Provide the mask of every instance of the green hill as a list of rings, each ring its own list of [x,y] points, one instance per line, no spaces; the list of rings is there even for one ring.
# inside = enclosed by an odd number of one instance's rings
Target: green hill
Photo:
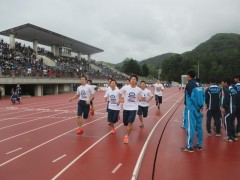
[[[139,62],[140,65],[147,64],[149,66],[161,68],[161,65],[164,60],[169,58],[177,54],[173,53],[167,53],[165,54],[164,54],[153,57],[143,60]]]
[[[231,33],[220,33],[213,36],[205,42],[201,44],[191,51],[171,57],[168,60],[163,62],[162,67],[163,71],[162,72],[161,77],[169,80],[180,81],[181,74],[185,74],[188,69],[193,69],[198,70],[198,61],[199,63],[199,72],[200,78],[203,82],[207,82],[209,80],[220,80],[224,76],[228,76],[232,79],[239,72],[240,68],[240,35]]]

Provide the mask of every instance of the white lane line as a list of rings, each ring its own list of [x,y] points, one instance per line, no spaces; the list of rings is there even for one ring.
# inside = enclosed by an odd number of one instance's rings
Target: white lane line
[[[66,156],[66,154],[63,155],[56,159],[52,161],[54,163],[58,161]]]
[[[65,135],[77,129],[78,128],[75,128],[71,130],[64,133],[49,140],[39,145],[34,147],[35,148],[30,149],[27,151],[26,151],[19,155],[1,164],[0,163],[0,167],[1,167],[23,156],[26,154],[27,154],[49,143]],[[100,118],[85,124],[82,126],[86,126],[93,123],[101,120],[102,119],[108,117],[106,116]],[[71,119],[70,117],[69,119]]]
[[[19,134],[9,137],[5,139],[0,140],[0,143],[6,141],[10,139],[12,139],[19,136],[32,132],[46,127],[60,123],[66,121],[70,119],[74,118],[76,117],[72,117],[59,121],[46,125],[33,129]]]
[[[108,135],[112,133],[110,132],[106,134],[101,138],[93,144],[82,153],[78,156],[66,166],[64,166],[66,167],[62,169],[58,174],[54,176],[51,180],[55,180],[56,179],[61,175],[71,166],[84,155],[89,151],[95,146],[108,136]],[[121,124],[114,129],[117,129],[124,124]]]
[[[133,172],[131,180],[136,180],[138,177],[138,175],[142,161],[145,154],[145,152],[149,143],[150,140],[153,135],[154,132],[158,125],[162,120],[173,108],[181,99],[182,101],[182,97],[183,97],[182,95],[180,99],[178,99],[178,101],[174,103],[170,109],[164,114],[165,115],[161,117],[155,125],[149,134],[147,140],[146,140],[139,156]]]
[[[15,126],[27,123],[37,121],[43,119],[48,119],[46,118],[51,117],[57,115],[64,114],[62,113],[58,113],[51,115],[37,118],[27,121],[25,121],[23,122],[10,125],[9,126],[1,127],[0,130]]]
[[[16,149],[6,153],[7,155],[20,150],[23,148],[19,148],[17,149]]]
[[[118,170],[122,165],[122,163],[120,163],[113,169],[112,173],[116,173]]]

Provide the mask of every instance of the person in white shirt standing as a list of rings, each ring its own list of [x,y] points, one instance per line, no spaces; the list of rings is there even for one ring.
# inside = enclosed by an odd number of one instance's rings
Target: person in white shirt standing
[[[84,76],[83,76],[80,78],[81,84],[77,89],[77,92],[75,96],[70,99],[69,98],[69,102],[77,98],[79,98],[78,104],[77,117],[78,115],[77,119],[78,127],[77,134],[81,134],[83,133],[82,124],[83,119],[87,119],[89,114],[90,107],[90,103],[91,101],[94,97],[94,91],[91,86],[90,87],[87,83],[87,78]]]
[[[156,83],[153,85],[155,89],[154,90],[156,105],[158,108],[159,111],[160,109],[160,104],[162,104],[162,99],[164,88],[164,86],[160,83],[160,79],[158,78]]]
[[[138,87],[137,86],[138,77],[136,75],[132,75],[130,78],[130,85],[128,86],[124,86],[120,91],[121,95],[122,94],[123,110],[123,122],[124,126],[127,126],[126,134],[124,138],[124,142],[126,145],[129,141],[129,138],[128,138],[130,134],[132,129],[132,125],[136,117],[136,115],[138,108],[138,103],[143,100],[142,99],[141,94],[142,90]]]
[[[146,83],[145,81],[141,81],[140,86],[142,90],[141,97],[142,97],[142,101],[140,102],[139,103],[138,109],[138,113],[137,113],[139,117],[139,119],[141,123],[140,127],[144,127],[143,120],[143,118],[146,118],[148,114],[148,112],[149,102],[153,99],[153,95],[151,91],[150,90],[146,88]]]
[[[109,102],[108,105],[108,119],[109,125],[111,128],[111,133],[113,134],[115,133],[115,129],[114,125],[118,120],[120,109],[120,90],[115,86],[117,85],[116,81],[112,79],[110,85],[110,89],[107,90],[104,96],[105,100],[105,102]]]

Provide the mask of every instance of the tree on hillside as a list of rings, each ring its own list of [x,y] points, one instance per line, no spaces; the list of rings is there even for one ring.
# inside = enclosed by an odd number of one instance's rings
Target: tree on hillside
[[[148,66],[145,64],[143,64],[142,67],[142,75],[146,77],[148,76],[150,71]]]
[[[142,75],[142,71],[141,67],[136,60],[134,60],[131,58],[132,59],[126,58],[123,63],[123,67],[122,68],[123,72],[130,75],[131,74]]]

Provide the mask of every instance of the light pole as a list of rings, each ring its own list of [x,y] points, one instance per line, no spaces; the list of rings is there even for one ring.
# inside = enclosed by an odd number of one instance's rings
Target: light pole
[[[198,78],[200,78],[199,75],[199,60],[198,63]]]

